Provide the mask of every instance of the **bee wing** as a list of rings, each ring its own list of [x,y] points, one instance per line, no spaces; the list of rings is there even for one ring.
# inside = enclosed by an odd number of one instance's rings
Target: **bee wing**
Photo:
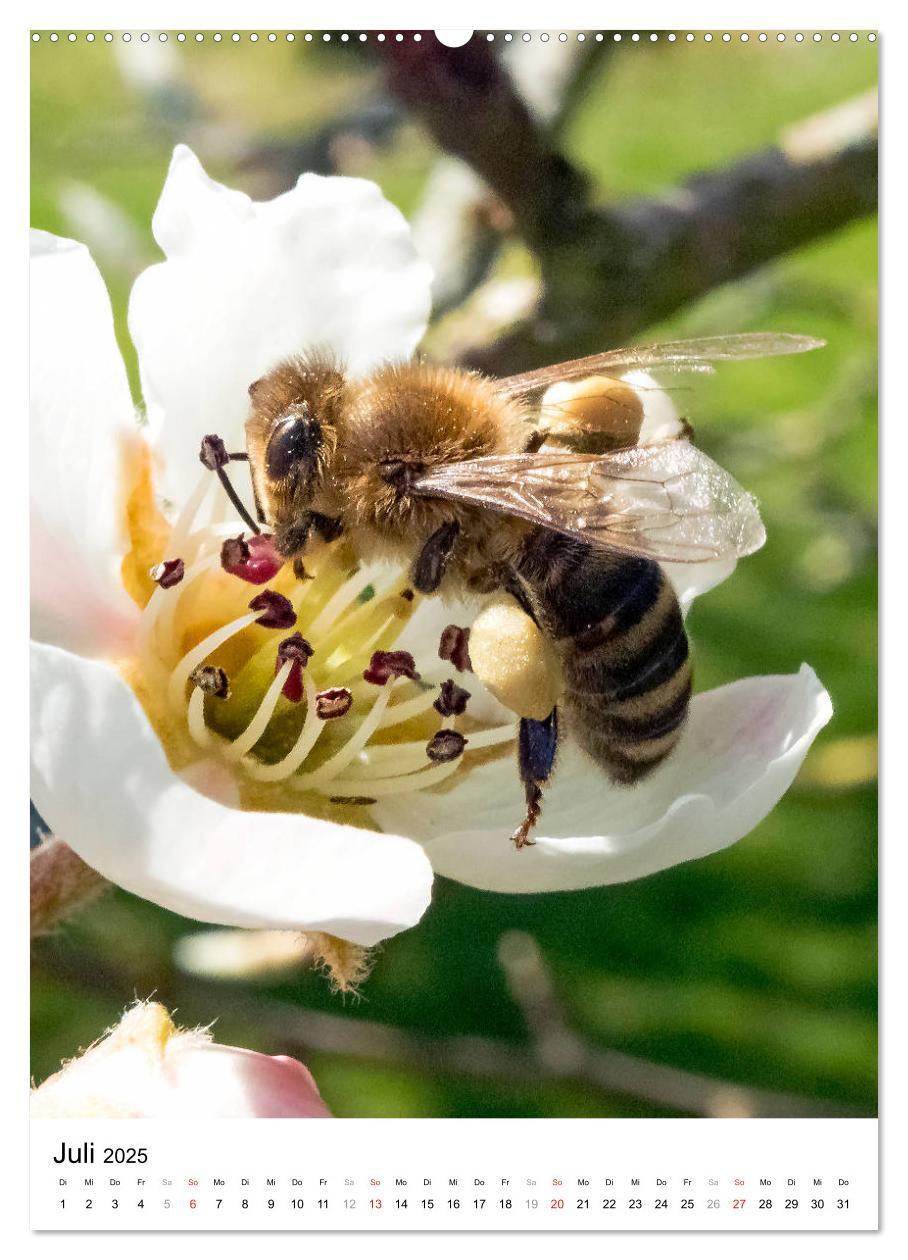
[[[684,440],[641,446],[593,456],[568,453],[546,453],[492,456],[439,468],[415,482],[416,493],[468,503],[499,514],[512,515],[591,544],[664,562],[699,562],[749,554],[764,544],[765,533],[754,498],[714,461]]]
[[[658,343],[647,346],[618,349],[499,379],[496,383],[497,391],[509,397],[528,397],[560,381],[579,379],[601,373],[617,375],[627,371],[660,368],[676,371],[712,372],[714,364],[721,361],[754,359],[801,353],[824,346],[824,340],[802,335],[776,332],[753,332]]]

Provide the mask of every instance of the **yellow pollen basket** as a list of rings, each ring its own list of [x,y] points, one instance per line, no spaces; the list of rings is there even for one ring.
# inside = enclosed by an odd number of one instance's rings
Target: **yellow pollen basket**
[[[400,572],[370,570],[359,563],[344,539],[314,545],[306,552],[306,577],[299,580],[285,563],[266,584],[254,584],[223,569],[220,549],[243,528],[224,515],[227,504],[214,477],[206,472],[171,528],[154,505],[147,463],[142,465],[126,509],[132,547],[123,564],[124,584],[142,608],[137,659],[124,664],[124,673],[144,706],[176,770],[213,756],[232,769],[241,806],[333,816],[332,806],[369,805],[385,797],[435,787],[451,779],[480,751],[496,752],[515,738],[515,722],[479,729],[468,713],[445,715],[441,685],[394,674],[382,686],[363,678],[375,653],[389,653],[420,602]],[[276,629],[264,626],[249,602],[266,590],[288,601],[296,622]],[[183,577],[165,587],[145,577],[149,567],[174,559],[183,560]],[[459,753],[441,761],[426,749],[439,731],[457,731],[467,742],[446,740]],[[298,634],[311,655],[291,643],[280,659],[279,647]],[[227,674],[227,688],[198,685],[222,674]]]

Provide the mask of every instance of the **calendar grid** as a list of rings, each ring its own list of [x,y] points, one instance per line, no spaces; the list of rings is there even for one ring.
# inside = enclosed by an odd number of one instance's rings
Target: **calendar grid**
[[[876,1228],[877,1121],[859,1120],[547,1121],[254,1121],[221,1121],[199,1130],[178,1124],[111,1122],[75,1124],[35,1121],[32,1127],[32,1227],[39,1230],[171,1229],[276,1230],[471,1230],[661,1230],[867,1230]]]

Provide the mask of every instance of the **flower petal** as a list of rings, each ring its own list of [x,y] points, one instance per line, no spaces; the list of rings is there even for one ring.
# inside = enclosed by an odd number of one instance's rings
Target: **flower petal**
[[[321,1098],[312,1075],[300,1061],[285,1055],[269,1056],[238,1047],[228,1047],[211,1043],[191,1049],[183,1049],[175,1066],[176,1074],[169,1106],[156,1114],[171,1117],[328,1118],[331,1114]]]
[[[718,586],[734,572],[737,565],[737,559],[733,556],[715,560],[686,563],[665,563],[661,566],[672,584],[684,614],[688,612],[695,598]]]
[[[241,812],[198,793],[170,769],[159,742],[136,698],[112,667],[44,645],[32,645],[32,796],[43,818],[91,866],[119,886],[190,918],[237,927],[303,928],[329,933],[367,947],[417,922],[429,903],[432,874],[423,850],[407,839],[323,822],[298,814]]]
[[[30,1103],[32,1118],[301,1118],[325,1118],[331,1116],[308,1069],[300,1061],[284,1056],[273,1057],[246,1049],[216,1044],[207,1030],[178,1030],[164,1008],[156,1003],[139,1003],[125,1014],[119,1025],[31,1092]]]
[[[568,743],[546,798],[535,846],[516,852],[508,837],[522,816],[523,802],[515,765],[501,761],[474,769],[453,791],[387,799],[372,808],[381,826],[421,839],[437,873],[476,887],[503,892],[533,892],[567,890],[632,880],[723,849],[747,834],[768,814],[791,784],[815,736],[833,715],[830,698],[809,666],[803,665],[799,674],[748,678],[697,696],[692,703],[688,726],[676,753],[639,788],[612,787],[585,756]],[[609,823],[609,834],[596,834],[604,819]]]
[[[244,448],[243,424],[249,409],[248,386],[286,355],[324,348],[355,373],[366,372],[383,360],[409,358],[424,332],[430,305],[430,269],[416,255],[405,219],[370,181],[340,177],[301,176],[294,190],[261,204],[210,179],[190,149],[177,146],[153,222],[154,233],[168,260],[143,272],[134,285],[130,306],[130,328],[139,353],[144,394],[150,419],[166,461],[168,492],[178,500],[197,479],[199,438],[206,432],[218,432],[232,449]]]
[[[638,445],[648,445],[679,438],[684,431],[684,424],[670,393],[647,371],[635,370],[622,375],[621,379],[635,388],[643,404],[643,418],[638,439]]]
[[[36,230],[32,234],[30,275],[31,509],[31,589],[33,637],[83,652],[100,652],[125,641],[137,612],[124,590],[118,574],[125,543],[122,497],[125,450],[137,434],[128,382],[115,339],[111,307],[104,283],[86,247]]]

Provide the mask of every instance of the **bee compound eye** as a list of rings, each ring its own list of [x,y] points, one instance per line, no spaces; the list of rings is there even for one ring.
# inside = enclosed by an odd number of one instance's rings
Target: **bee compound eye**
[[[317,421],[300,412],[285,417],[278,421],[269,440],[266,452],[266,463],[268,474],[273,478],[284,478],[294,474],[306,477],[313,472],[321,438],[321,430]]]

